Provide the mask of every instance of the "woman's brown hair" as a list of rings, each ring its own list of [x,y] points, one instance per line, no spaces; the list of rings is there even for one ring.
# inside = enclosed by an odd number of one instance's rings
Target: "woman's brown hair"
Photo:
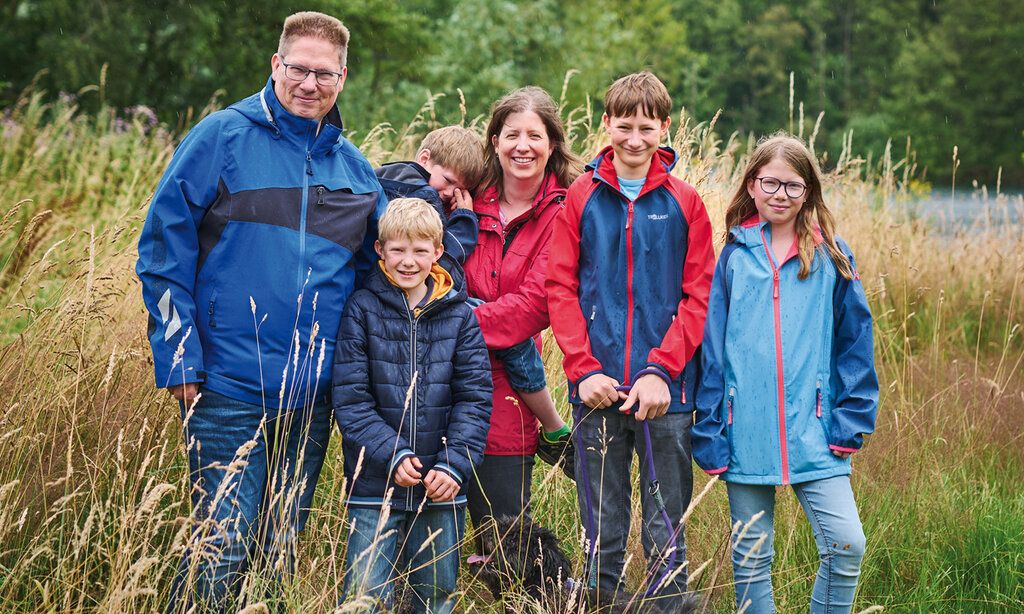
[[[846,279],[852,279],[854,275],[852,264],[835,242],[835,219],[824,202],[820,169],[814,157],[800,140],[786,132],[779,132],[761,140],[750,156],[741,181],[726,210],[725,219],[725,241],[731,241],[730,230],[758,212],[748,190],[761,168],[777,158],[790,166],[807,184],[807,195],[795,221],[800,263],[799,279],[806,279],[810,272],[815,250],[814,238],[815,226],[820,230],[823,242],[839,274]]]
[[[503,172],[497,155],[492,144],[492,137],[498,137],[507,118],[512,114],[531,110],[538,115],[544,124],[548,138],[552,146],[552,152],[546,164],[545,172],[554,174],[560,186],[567,188],[579,174],[582,165],[567,143],[564,128],[555,102],[545,90],[534,86],[528,86],[511,91],[494,103],[485,135],[484,150],[484,176],[480,184],[482,188],[497,187],[499,195],[503,194]]]

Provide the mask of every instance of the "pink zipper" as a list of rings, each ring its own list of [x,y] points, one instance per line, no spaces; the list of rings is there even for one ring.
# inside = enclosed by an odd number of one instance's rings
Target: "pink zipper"
[[[783,365],[781,326],[780,284],[779,269],[775,265],[764,235],[764,228],[761,227],[761,236],[767,259],[773,274],[773,303],[776,353],[778,410],[782,484],[789,484],[788,454],[785,415],[785,391]]]

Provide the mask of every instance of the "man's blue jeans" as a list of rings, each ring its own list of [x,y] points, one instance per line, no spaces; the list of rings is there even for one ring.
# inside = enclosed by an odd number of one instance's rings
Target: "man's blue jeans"
[[[831,614],[850,612],[865,548],[865,538],[850,484],[849,475],[791,485],[810,522],[819,552],[820,563],[813,589],[810,612]],[[773,557],[775,486],[728,483],[727,488],[734,531],[732,552],[737,608],[741,609],[745,603],[750,602],[744,611],[750,614],[775,613],[770,572]]]
[[[168,612],[186,611],[194,604],[201,611],[235,611],[239,584],[254,558],[275,582],[293,570],[296,537],[303,529],[329,441],[331,408],[328,404],[264,414],[264,407],[239,401],[205,389],[190,416],[181,406],[192,488],[191,497],[194,524],[180,568],[172,586]]]
[[[455,592],[460,559],[460,545],[464,535],[465,506],[445,505],[425,507],[421,512],[384,509],[388,517],[382,520],[382,509],[349,507],[348,518],[350,526],[346,556],[345,590],[346,600],[367,595],[376,601],[376,611],[383,612],[392,608],[393,582],[401,575],[405,576],[412,591],[414,611],[418,613],[447,614],[453,611],[454,603],[450,596]]]
[[[648,421],[655,469],[660,492],[671,526],[666,525],[655,496],[650,491],[643,423],[612,409],[595,410],[576,405],[574,413],[576,456],[576,482],[582,523],[587,529],[587,538],[596,545],[596,561],[590,562],[590,585],[610,594],[623,588],[623,569],[631,516],[631,482],[630,469],[634,452],[639,457],[642,518],[641,539],[648,565],[645,587],[655,585],[667,574],[673,579],[655,593],[663,604],[686,593],[687,582],[685,541],[681,521],[692,495],[692,475],[690,434],[691,414],[670,414]],[[674,534],[676,541],[675,566],[669,571],[669,548]]]

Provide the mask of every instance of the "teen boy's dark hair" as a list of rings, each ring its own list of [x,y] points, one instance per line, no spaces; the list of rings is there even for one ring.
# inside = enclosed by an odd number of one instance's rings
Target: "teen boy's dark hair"
[[[671,111],[672,103],[671,98],[664,84],[651,72],[645,71],[627,75],[616,80],[608,89],[605,95],[604,102],[605,113],[610,117],[631,117],[639,107],[645,116],[664,122],[668,118]]]

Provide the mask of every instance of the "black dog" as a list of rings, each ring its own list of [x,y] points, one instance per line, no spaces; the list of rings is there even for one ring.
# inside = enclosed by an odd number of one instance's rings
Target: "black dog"
[[[548,529],[534,522],[529,518],[502,517],[493,522],[482,534],[481,539],[484,554],[470,557],[469,563],[476,577],[486,585],[496,600],[503,599],[506,589],[521,587],[524,593],[550,613],[589,612],[635,614],[688,614],[699,611],[703,601],[693,593],[688,593],[681,599],[658,599],[616,594],[611,596],[585,587],[585,583],[571,578],[572,565],[560,547],[558,538]],[[506,612],[518,612],[522,609],[506,603]]]

